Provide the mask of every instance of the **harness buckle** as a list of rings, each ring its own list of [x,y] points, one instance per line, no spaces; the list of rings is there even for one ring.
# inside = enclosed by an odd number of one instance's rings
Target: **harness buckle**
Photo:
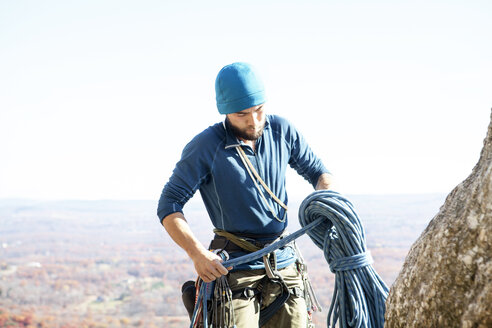
[[[303,299],[304,297],[304,293],[300,287],[297,286],[295,287],[290,290],[291,294],[298,298],[302,297]]]

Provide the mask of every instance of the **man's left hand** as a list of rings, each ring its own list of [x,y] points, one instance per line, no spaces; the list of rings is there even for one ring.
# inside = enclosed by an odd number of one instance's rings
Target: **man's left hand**
[[[318,190],[326,190],[330,189],[333,190],[334,184],[332,175],[328,173],[323,173],[323,174],[319,176],[317,184],[315,189]]]

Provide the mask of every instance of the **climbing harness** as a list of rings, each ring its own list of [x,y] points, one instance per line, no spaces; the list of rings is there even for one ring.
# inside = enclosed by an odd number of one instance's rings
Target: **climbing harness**
[[[382,328],[384,324],[385,301],[388,294],[388,288],[371,265],[372,259],[366,248],[365,233],[359,218],[352,204],[337,192],[326,190],[312,192],[302,203],[299,210],[299,220],[302,228],[255,252],[236,258],[224,261],[222,266],[233,267],[260,258],[290,243],[306,232],[316,245],[322,250],[331,270],[336,275],[334,292],[327,319],[328,327],[334,327],[338,321],[341,328],[355,327],[376,328]],[[198,316],[203,316],[203,327],[208,328],[207,302],[211,298],[215,282],[207,283],[202,283],[197,286],[198,296],[190,327],[195,328]]]
[[[254,289],[249,287],[242,289],[232,291],[232,299],[239,298],[243,298],[250,299],[258,296],[261,305],[262,299],[261,291],[266,284],[275,284],[279,285],[281,293],[272,303],[260,310],[259,319],[260,326],[264,325],[287,301],[292,296],[306,298],[307,303],[312,303],[307,301],[311,295],[315,298],[313,290],[308,278],[303,272],[305,265],[301,258],[296,261],[296,266],[301,276],[304,286],[304,290],[309,290],[312,292],[306,295],[301,288],[297,287],[289,288],[277,268],[277,260],[276,253],[272,252],[263,256],[263,262],[265,270],[265,276]],[[238,235],[218,229],[213,229],[216,235],[210,244],[209,249],[213,249],[230,252],[243,251],[252,252],[257,251],[286,236],[285,232],[275,235],[276,239],[269,243],[262,243],[257,240],[263,237],[260,235],[255,235],[255,239],[247,237],[244,235],[253,236],[249,234]],[[297,246],[292,241],[288,246],[298,250]],[[226,326],[213,326],[216,327],[228,327]]]

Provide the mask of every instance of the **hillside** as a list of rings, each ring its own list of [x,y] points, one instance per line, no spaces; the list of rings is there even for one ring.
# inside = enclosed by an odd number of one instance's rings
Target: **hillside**
[[[49,327],[187,327],[188,321],[180,296],[180,286],[184,281],[195,278],[192,265],[183,251],[176,247],[159,223],[155,213],[156,201],[68,201],[46,202],[19,200],[0,200],[0,328],[15,323],[20,327],[34,326]],[[361,216],[366,230],[367,242],[375,261],[374,267],[389,286],[395,280],[408,249],[443,203],[445,194],[411,195],[349,196]],[[322,255],[306,235],[299,239],[299,244],[308,263],[310,275],[322,304],[327,309],[330,303],[333,277]],[[206,212],[196,197],[185,208],[185,212],[198,238],[206,245],[212,235]],[[289,218],[291,232],[299,227],[296,210],[291,210]],[[315,322],[325,327],[326,312],[315,315]],[[291,200],[290,209],[297,209],[301,200]]]

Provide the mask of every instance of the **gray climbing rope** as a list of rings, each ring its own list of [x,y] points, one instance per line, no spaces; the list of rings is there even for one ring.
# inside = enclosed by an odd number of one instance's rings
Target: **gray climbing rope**
[[[334,327],[339,319],[341,328],[353,327],[382,328],[384,324],[385,301],[388,294],[388,288],[371,265],[373,260],[366,248],[366,243],[364,230],[360,220],[352,204],[338,193],[331,191],[324,190],[314,192],[305,199],[299,208],[299,220],[302,226],[307,226],[321,217],[326,218],[316,229],[306,231],[316,245],[322,250],[331,270],[336,276],[334,292],[327,320],[328,327]]]

